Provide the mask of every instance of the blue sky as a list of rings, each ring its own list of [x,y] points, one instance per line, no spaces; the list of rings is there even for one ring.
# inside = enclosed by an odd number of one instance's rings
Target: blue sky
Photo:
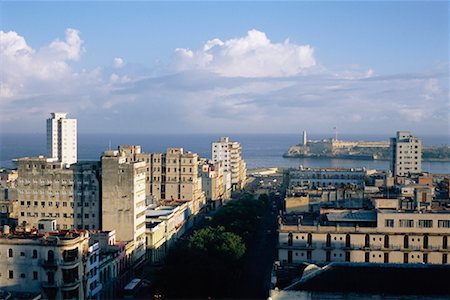
[[[2,55],[3,59],[0,130],[4,132],[33,132],[42,125],[51,110],[66,110],[79,120],[79,131],[119,132],[231,132],[297,132],[303,129],[314,132],[325,132],[335,126],[348,133],[388,133],[405,129],[421,133],[449,133],[448,61],[449,57],[449,7],[447,1],[378,2],[182,2],[1,2]]]

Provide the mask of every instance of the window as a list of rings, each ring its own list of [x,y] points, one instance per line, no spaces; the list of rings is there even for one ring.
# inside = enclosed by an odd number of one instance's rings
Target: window
[[[414,227],[414,222],[413,220],[405,219],[400,219],[400,227],[406,228],[410,228]]]
[[[369,252],[365,252],[365,262],[370,262],[370,253]]]
[[[8,278],[11,279],[15,278],[13,276],[13,270],[9,270],[9,274]]]
[[[432,228],[433,226],[433,221],[431,220],[419,220],[418,223],[418,227],[421,228]]]
[[[34,271],[33,274],[33,280],[37,280],[38,278],[38,272]]]
[[[21,273],[20,277],[23,278],[25,278],[27,276],[23,273]]]
[[[450,220],[438,220],[438,227],[441,228],[450,228]]]
[[[408,263],[408,253],[404,253],[404,263]]]
[[[393,228],[394,226],[394,220],[392,219],[386,219],[385,222],[385,227],[389,227]]]
[[[443,236],[443,240],[442,247],[443,249],[447,249],[448,247],[448,238],[447,236]]]
[[[425,253],[423,255],[423,263],[427,264],[428,262],[428,255],[429,254]]]
[[[448,260],[446,259],[448,258],[446,253],[444,253],[442,257],[442,264],[447,264]]]
[[[14,250],[10,249],[8,251],[8,257],[13,257],[13,251]]]
[[[389,254],[390,253],[386,252],[384,254],[384,263],[389,263]]]
[[[33,259],[37,258],[37,250],[33,250],[32,258],[35,258]]]
[[[24,252],[20,252],[20,256],[25,256],[25,253]]]

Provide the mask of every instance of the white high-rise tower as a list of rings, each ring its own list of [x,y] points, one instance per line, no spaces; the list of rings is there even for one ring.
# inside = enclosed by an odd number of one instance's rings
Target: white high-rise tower
[[[67,113],[51,113],[51,118],[47,119],[47,147],[48,157],[57,159],[59,161],[65,164],[72,164],[77,162],[77,119],[66,119]]]
[[[406,131],[398,131],[396,137],[390,139],[391,163],[391,168],[394,176],[405,176],[409,174],[416,174],[422,172],[421,164],[422,148],[422,143],[420,139],[412,136],[410,132]]]

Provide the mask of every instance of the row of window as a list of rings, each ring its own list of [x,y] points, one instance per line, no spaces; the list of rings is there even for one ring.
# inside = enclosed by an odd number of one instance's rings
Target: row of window
[[[399,222],[399,227],[406,228],[413,228],[414,226],[414,220],[410,219],[400,219]],[[420,228],[433,228],[433,220],[418,220],[417,223],[417,227]],[[450,228],[450,220],[438,220],[438,228]],[[391,228],[395,227],[395,220],[393,219],[386,219],[385,222],[385,227],[391,227]]]
[[[60,213],[41,213],[40,216],[43,217],[54,217],[59,218],[61,215]],[[39,213],[38,212],[30,213],[32,212],[27,212],[26,215],[28,217],[39,217]],[[74,218],[74,214],[73,213],[69,214],[67,213],[63,213],[62,216],[65,218]],[[21,217],[25,217],[25,212],[20,212]]]
[[[20,201],[20,205],[23,206],[25,206],[25,202],[27,206],[31,206],[32,202],[34,206],[39,206],[39,201]],[[43,207],[47,206],[45,201],[41,201],[40,204]],[[66,207],[68,206],[68,202],[62,202],[62,207]],[[53,206],[53,202],[51,201],[50,200],[47,204],[49,207]],[[55,206],[58,207],[60,206],[61,202],[55,202]],[[73,207],[73,202],[70,202],[70,207]]]
[[[423,249],[429,249],[429,239],[428,235],[423,235]],[[392,246],[389,241],[390,235],[384,235],[384,248],[389,248]],[[345,240],[345,247],[350,248],[351,246],[351,235],[346,233]],[[442,240],[442,249],[448,249],[448,237],[443,235]],[[326,242],[325,247],[331,247],[332,241],[332,235],[328,233],[326,237]],[[409,244],[410,238],[408,235],[404,235],[403,248],[409,248]],[[366,234],[365,237],[364,247],[370,248],[370,242],[371,238],[369,234]],[[307,246],[311,248],[313,240],[311,233],[307,233]],[[289,232],[288,236],[288,240],[287,245],[289,246],[293,246],[293,234]],[[343,241],[343,237],[341,235],[338,240]],[[302,234],[301,239],[303,240],[306,238]],[[337,241],[337,237],[335,235],[333,240]],[[372,237],[373,241],[377,241],[375,237]],[[411,240],[413,242],[416,240],[412,237]],[[417,238],[417,242],[420,242],[420,238]],[[382,239],[380,236],[379,240],[381,243]],[[298,235],[294,238],[298,239]]]
[[[9,270],[8,273],[8,277],[9,279],[13,279],[14,277],[14,272],[13,270]],[[33,280],[38,280],[38,273],[37,271],[33,271],[32,276]],[[26,274],[25,273],[21,273],[20,276],[20,278],[26,278]]]
[[[371,258],[372,256],[372,261],[376,261],[376,258],[383,258],[384,263],[390,263],[390,256],[388,252],[381,254],[374,254],[370,255],[370,252],[365,252],[364,259],[365,262],[371,262]],[[421,259],[420,254],[414,254],[404,253],[403,258],[403,263],[409,263],[410,259]],[[293,252],[289,249],[287,260],[288,264],[293,262]],[[445,252],[442,255],[442,264],[448,264],[448,256]],[[351,262],[351,256],[349,251],[345,251],[345,262]],[[423,263],[428,263],[428,253],[422,253],[422,259]],[[326,251],[326,262],[331,262],[331,251]],[[312,253],[309,249],[306,253],[306,260],[312,260]],[[336,254],[338,253],[333,253],[333,257],[343,257],[342,253]],[[304,257],[305,252],[300,252],[300,256]],[[295,256],[299,256],[299,252],[295,252]]]

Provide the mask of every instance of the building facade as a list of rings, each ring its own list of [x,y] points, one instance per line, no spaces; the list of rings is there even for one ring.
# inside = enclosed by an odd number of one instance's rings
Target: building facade
[[[89,243],[89,234],[84,232],[63,232],[40,237],[35,234],[26,233],[20,234],[3,234],[0,238],[0,280],[0,287],[9,292],[26,292],[37,295],[41,294],[43,298],[58,299],[85,299],[84,272],[84,264],[83,259],[87,254]]]
[[[398,131],[395,137],[390,139],[391,166],[391,170],[395,177],[400,176],[405,176],[409,174],[417,174],[422,172],[421,164],[422,156],[422,143],[420,139],[412,136],[410,132],[406,131]]]
[[[450,213],[446,212],[398,212],[394,210],[387,210],[377,212],[377,227],[345,226],[326,226],[280,225],[279,232],[279,260],[283,263],[296,264],[305,262],[319,264],[327,264],[331,262],[364,262],[387,263],[412,263],[445,264],[449,263],[450,248],[448,243],[450,238]]]
[[[143,253],[145,240],[145,221],[146,199],[145,185],[146,175],[146,165],[144,161],[138,162],[129,161],[124,153],[119,151],[105,151],[101,159],[102,167],[102,230],[110,231],[115,230],[117,240],[125,242],[134,241],[136,250]]]
[[[241,189],[244,187],[246,180],[246,165],[241,155],[241,147],[240,143],[230,141],[228,137],[221,137],[220,141],[212,143],[212,152],[211,156],[213,162],[223,161],[224,173],[231,173],[231,184],[234,189]],[[224,189],[228,189],[227,187]]]
[[[202,189],[205,195],[207,201],[212,201],[213,205],[215,206],[216,201],[220,201],[224,200],[229,199],[230,195],[225,191],[224,176],[223,162],[221,161],[213,163],[207,160],[203,160],[199,167],[200,176],[202,181]]]
[[[289,186],[292,187],[298,186],[307,187],[308,189],[312,189],[328,187],[342,188],[351,186],[360,189],[364,188],[365,170],[363,169],[358,169],[350,168],[352,169],[336,168],[302,168],[298,169],[292,170],[289,173]]]
[[[18,163],[17,196],[18,200],[18,224],[37,228],[38,220],[45,218],[51,218],[56,220],[58,229],[100,229],[100,162],[82,162],[68,165],[50,158],[37,157],[35,158],[19,158]]]
[[[65,164],[72,164],[77,162],[77,119],[67,119],[67,113],[51,113],[51,118],[47,119],[47,147],[48,157],[56,159]]]

